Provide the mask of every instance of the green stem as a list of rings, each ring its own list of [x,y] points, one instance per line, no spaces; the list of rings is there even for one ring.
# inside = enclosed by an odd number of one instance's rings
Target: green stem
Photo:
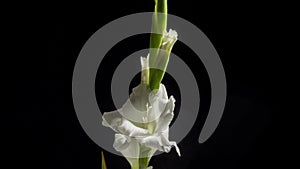
[[[158,51],[161,45],[163,32],[166,30],[167,22],[167,0],[155,0],[155,7],[154,12],[152,18],[152,26],[151,30],[152,32],[150,36],[150,49],[149,54],[150,52],[149,64],[151,68],[154,64],[158,54]]]
[[[136,163],[134,163],[131,167],[131,169],[147,169],[148,165],[149,165],[150,157],[148,157],[148,155],[151,150],[152,149],[144,147],[141,145],[140,144],[141,148],[140,154],[141,153],[143,157],[138,159]]]
[[[139,160],[131,166],[131,169],[139,169]]]
[[[150,89],[153,90],[158,89],[160,82],[157,84],[158,83],[155,79],[157,75],[156,74],[156,70],[152,68],[156,68],[156,60],[158,57],[160,47],[162,43],[163,37],[163,33],[166,29],[167,25],[167,0],[154,0],[155,2],[155,7],[152,19],[152,32],[150,36],[150,49],[149,54],[150,54],[149,58],[150,74],[149,72]]]
[[[140,158],[139,161],[139,169],[147,169],[148,165],[148,159],[150,158],[146,157],[143,157],[145,158]]]

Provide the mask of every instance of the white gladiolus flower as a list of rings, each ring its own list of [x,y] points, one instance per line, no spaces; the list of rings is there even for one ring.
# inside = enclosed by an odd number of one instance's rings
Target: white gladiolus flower
[[[175,141],[169,141],[169,127],[174,115],[175,100],[172,95],[168,98],[167,92],[165,86],[161,83],[157,92],[152,92],[147,85],[142,83],[134,88],[129,98],[121,108],[115,111],[103,113],[103,125],[112,129],[116,132],[113,147],[124,155],[131,165],[133,166],[137,163],[139,158],[151,158],[152,156],[157,150],[165,152],[169,152],[174,145],[178,154],[180,157],[180,151]],[[143,71],[148,65],[148,57],[146,58],[141,58],[141,60]]]
[[[141,83],[133,89],[128,99],[121,108],[111,112],[104,113],[102,117],[103,119],[102,123],[105,127],[109,127],[116,132],[113,146],[115,149],[123,154],[131,165],[131,169],[152,169],[152,166],[148,166],[150,159],[156,151],[169,152],[173,146],[180,157],[180,151],[175,141],[169,141],[169,126],[174,116],[175,100],[173,96],[168,97],[168,96],[165,86],[161,83],[167,67],[172,49],[177,39],[178,35],[176,31],[171,29],[167,30],[167,0],[155,0],[155,5],[154,12],[152,16],[152,23],[150,41],[149,54],[146,58],[141,57],[141,63],[142,67],[141,76]]]

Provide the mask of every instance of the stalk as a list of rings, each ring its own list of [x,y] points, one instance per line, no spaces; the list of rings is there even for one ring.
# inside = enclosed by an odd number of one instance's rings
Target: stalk
[[[159,87],[160,81],[156,79],[159,79],[163,77],[156,77],[159,76],[155,73],[158,72],[153,68],[156,68],[156,60],[158,56],[160,47],[162,43],[163,35],[164,31],[166,30],[167,22],[167,0],[154,0],[155,2],[155,6],[154,13],[152,19],[152,32],[156,32],[155,33],[151,33],[150,38],[150,49],[149,53],[150,55],[149,59],[150,73],[150,80],[149,78],[150,84],[150,89],[153,90],[157,90]]]

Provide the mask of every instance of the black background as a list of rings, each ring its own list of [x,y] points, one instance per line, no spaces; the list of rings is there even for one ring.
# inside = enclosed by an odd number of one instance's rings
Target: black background
[[[192,130],[179,145],[183,156],[179,158],[174,150],[167,154],[153,157],[151,163],[156,169],[165,168],[200,168],[205,169],[226,168],[268,168],[285,165],[282,140],[278,139],[278,135],[281,131],[274,119],[283,111],[280,99],[283,95],[282,87],[285,82],[283,76],[284,63],[280,58],[280,39],[282,35],[278,28],[286,23],[286,18],[283,14],[284,5],[269,3],[264,4],[256,2],[248,3],[219,4],[219,2],[205,3],[188,0],[182,1],[169,1],[169,13],[179,16],[198,26],[211,41],[219,54],[225,70],[228,89],[227,101],[223,117],[215,133],[204,144],[199,144],[197,140],[206,116],[210,96],[207,76],[201,62],[194,60],[195,56],[185,45],[179,42],[174,47],[174,53],[185,59],[193,69],[194,74],[199,77],[197,80],[204,97],[203,106]],[[78,121],[72,104],[72,75],[75,62],[80,50],[91,35],[105,24],[124,15],[140,12],[152,12],[155,3],[150,0],[125,1],[101,2],[97,4],[86,4],[75,8],[71,4],[64,6],[60,4],[44,5],[47,10],[40,9],[27,16],[18,25],[26,28],[14,33],[26,34],[26,38],[22,38],[17,42],[25,45],[31,40],[40,44],[25,46],[24,52],[30,48],[36,51],[33,55],[39,55],[33,58],[30,53],[25,58],[30,64],[22,64],[22,58],[19,62],[21,70],[16,73],[18,79],[12,78],[15,84],[9,98],[14,102],[8,113],[14,117],[14,122],[4,122],[6,129],[13,141],[9,141],[11,151],[6,155],[15,160],[9,164],[13,168],[29,166],[29,167],[67,169],[91,169],[100,168],[101,161],[100,154],[102,150],[85,134]],[[143,35],[130,38],[123,41],[107,54],[107,58],[116,57],[116,62],[131,53],[148,46],[148,35]],[[124,158],[109,153],[104,150],[108,169],[131,167]],[[98,101],[107,97],[100,91],[109,89],[109,75],[102,77],[98,71],[96,92]],[[107,111],[114,108],[109,100],[99,107]],[[41,19],[36,19],[40,13],[47,15]],[[171,78],[165,80],[166,85],[171,85]],[[108,78],[106,82],[101,83],[101,78]],[[38,36],[37,40],[32,40],[33,36]],[[176,95],[176,90],[170,92]],[[108,69],[104,65],[103,71]],[[36,18],[32,20],[27,18]]]

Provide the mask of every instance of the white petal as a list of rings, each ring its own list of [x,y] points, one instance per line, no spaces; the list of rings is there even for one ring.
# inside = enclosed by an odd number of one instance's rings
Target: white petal
[[[125,103],[119,111],[125,118],[135,122],[142,123],[146,123],[154,121],[158,119],[163,111],[165,110],[166,105],[168,102],[168,97],[167,92],[164,85],[162,84],[161,84],[158,92],[156,93],[151,92],[151,91],[148,86],[146,86],[142,84],[140,84],[140,85],[134,88],[133,87],[133,91],[130,96],[130,97]]]
[[[117,111],[113,111],[111,112],[107,112],[103,114],[102,119],[103,117],[103,121],[102,123],[104,126],[112,128],[115,131],[128,136],[142,136],[150,134],[150,133],[148,130],[140,128],[131,123],[130,121],[122,117],[122,115]]]
[[[112,128],[115,131],[117,131],[118,126],[121,124],[122,118],[120,114],[119,115],[118,111],[113,111],[111,112],[105,112],[102,117],[103,120],[102,123],[103,126]]]
[[[113,146],[116,150],[120,152],[126,149],[127,147],[128,149],[129,143],[131,141],[130,138],[126,137],[125,135],[119,134],[115,134],[115,138]]]
[[[115,141],[113,145],[113,146],[117,151],[121,152],[123,156],[127,159],[131,166],[133,166],[137,161],[138,163],[139,154],[140,150],[139,143],[134,139],[124,135],[120,134],[116,134],[115,137]]]
[[[181,156],[180,150],[179,149],[175,141],[169,141],[168,136],[169,138],[169,129],[165,130],[167,131],[162,132],[162,134],[161,139],[165,149],[167,149],[167,152],[169,152],[172,146],[174,146],[178,155]]]
[[[168,101],[168,102],[165,107],[165,109],[159,118],[157,124],[155,131],[155,133],[161,132],[164,131],[169,128],[169,126],[174,116],[174,113],[173,113],[175,105],[175,100],[173,96],[171,96],[169,100]]]
[[[166,105],[168,102],[168,97],[166,89],[164,85],[162,84],[160,84],[160,87],[158,92],[156,93],[151,92],[149,95],[149,98],[150,106],[148,111],[149,117],[148,116],[149,122],[150,122],[158,119],[161,115],[165,109]]]
[[[177,152],[180,157],[180,151],[175,141],[169,141],[168,136],[169,129],[168,131],[168,129],[163,132],[154,134],[154,135],[143,137],[139,137],[135,139],[141,144],[145,146],[150,148],[160,150],[158,151],[168,152],[171,150],[172,146],[175,146]]]

